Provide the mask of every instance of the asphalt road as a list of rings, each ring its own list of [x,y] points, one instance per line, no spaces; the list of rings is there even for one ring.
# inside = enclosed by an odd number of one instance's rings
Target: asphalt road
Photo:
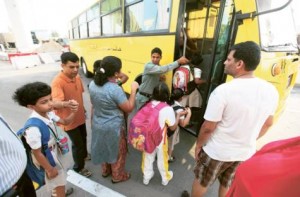
[[[154,196],[167,197],[171,196],[174,197],[179,196],[184,189],[190,191],[193,178],[193,172],[194,158],[193,160],[195,137],[183,131],[181,134],[181,141],[175,148],[176,162],[170,164],[170,169],[174,171],[174,179],[166,186],[161,186],[161,179],[155,164],[155,175],[148,186],[144,186],[142,182],[142,175],[140,167],[141,159],[141,153],[129,147],[129,153],[127,158],[126,169],[130,172],[132,176],[130,180],[126,182],[117,184],[112,184],[109,178],[102,178],[100,168],[100,166],[95,166],[89,160],[85,166],[92,171],[93,175],[90,179],[93,181],[129,197],[150,197]],[[60,68],[59,63],[42,65],[30,68],[26,68],[21,70],[14,70],[12,66],[6,62],[0,61],[0,112],[7,120],[14,130],[21,128],[30,113],[28,109],[18,106],[11,98],[13,93],[17,88],[26,83],[36,81],[41,81],[50,84],[53,77],[59,72]],[[288,100],[287,108],[278,122],[263,138],[258,141],[258,149],[268,142],[300,135],[300,88],[298,87],[293,89],[292,93]],[[68,183],[68,187],[74,187],[75,191],[72,197],[93,196],[89,193],[80,188]],[[218,192],[218,183],[215,183],[210,189],[206,196],[210,197],[217,196]],[[86,109],[90,112],[90,104],[87,90],[84,94],[84,100]],[[90,148],[90,119],[87,120],[88,136],[88,148]],[[38,191],[38,196],[50,196],[43,188]],[[65,161],[67,167],[72,166],[72,160],[70,156]],[[82,76],[86,87],[90,80]]]

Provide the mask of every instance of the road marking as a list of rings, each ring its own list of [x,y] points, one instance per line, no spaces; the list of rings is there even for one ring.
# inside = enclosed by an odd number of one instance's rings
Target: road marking
[[[72,170],[68,170],[67,175],[68,173],[67,180],[67,181],[73,184],[91,194],[96,196],[107,197],[125,197],[125,196],[113,190],[87,178],[79,174]]]

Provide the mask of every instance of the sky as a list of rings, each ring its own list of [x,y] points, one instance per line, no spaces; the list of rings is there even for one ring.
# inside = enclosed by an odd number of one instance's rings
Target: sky
[[[65,34],[61,36],[67,36],[68,25],[71,19],[74,17],[86,8],[95,2],[97,0],[0,0],[0,32],[5,32],[9,31],[9,20],[5,6],[4,1],[26,1],[26,12],[24,9],[24,12],[30,20],[28,20],[28,26],[33,30],[47,30],[56,31],[60,34]]]
[[[46,30],[55,31],[59,33],[63,37],[67,36],[67,32],[69,23],[71,19],[97,0],[0,0],[0,32],[9,32],[9,21],[5,7],[4,1],[16,1],[14,2],[23,1],[21,2],[28,1],[26,4],[27,8],[27,13],[29,17],[28,24],[32,30]],[[298,20],[297,29],[300,34],[300,0],[293,0],[294,8],[297,9],[293,12]],[[299,11],[296,10],[299,9]]]

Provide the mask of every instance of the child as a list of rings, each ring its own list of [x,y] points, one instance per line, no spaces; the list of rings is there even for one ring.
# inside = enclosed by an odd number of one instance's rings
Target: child
[[[167,128],[169,128],[172,130],[175,130],[177,126],[181,113],[175,115],[173,109],[169,106],[164,106],[159,112],[159,116],[158,118],[160,127],[164,130],[162,133],[163,137],[161,142],[155,149],[152,153],[143,152],[142,161],[142,166],[141,166],[143,174],[143,183],[147,186],[154,175],[153,167],[153,163],[155,159],[155,156],[157,156],[157,166],[162,178],[162,185],[166,186],[173,177],[173,172],[168,170],[168,143],[166,131],[167,133]],[[161,102],[168,102],[170,94],[169,90],[166,84],[161,81],[153,90],[152,98],[150,101],[154,108],[156,106]]]
[[[26,107],[32,110],[30,117],[38,118],[44,122],[51,129],[49,143],[48,141],[48,146],[55,161],[56,165],[55,168],[51,166],[48,160],[42,152],[41,149],[41,133],[37,127],[29,127],[25,132],[25,137],[26,141],[32,150],[33,161],[34,161],[36,165],[40,166],[44,169],[46,174],[45,179],[45,184],[48,190],[52,192],[52,196],[65,196],[66,175],[60,161],[58,160],[57,155],[57,148],[56,141],[54,135],[52,132],[53,131],[57,137],[58,135],[55,122],[58,122],[62,124],[68,124],[73,121],[77,108],[75,107],[72,108],[70,114],[66,119],[62,119],[54,114],[53,109],[53,104],[51,96],[51,87],[43,82],[35,82],[26,84],[15,91],[13,98],[20,105]],[[79,105],[74,99],[69,102],[74,106]],[[67,195],[73,192],[72,187],[67,193]]]
[[[175,112],[177,113],[181,112],[185,114],[186,115],[182,115],[179,120],[179,125],[182,127],[184,127],[189,124],[189,123],[191,116],[191,111],[189,107],[185,108],[179,103],[181,102],[184,95],[184,91],[182,89],[178,88],[177,88],[175,89],[174,89],[172,95],[171,93],[170,102]],[[170,163],[175,161],[175,157],[172,155],[174,148],[174,144],[175,146],[178,142],[179,144],[179,132],[180,128],[178,127],[177,127],[173,134],[168,138],[169,145],[168,147],[168,151],[169,157],[168,162]]]

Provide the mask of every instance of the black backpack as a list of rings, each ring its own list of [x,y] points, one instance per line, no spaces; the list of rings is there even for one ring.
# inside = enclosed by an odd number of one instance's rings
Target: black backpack
[[[176,105],[172,107],[176,115],[176,111],[179,109],[186,109],[184,107],[179,105]],[[169,127],[167,130],[167,136],[170,137],[175,133],[175,129],[173,132]]]

